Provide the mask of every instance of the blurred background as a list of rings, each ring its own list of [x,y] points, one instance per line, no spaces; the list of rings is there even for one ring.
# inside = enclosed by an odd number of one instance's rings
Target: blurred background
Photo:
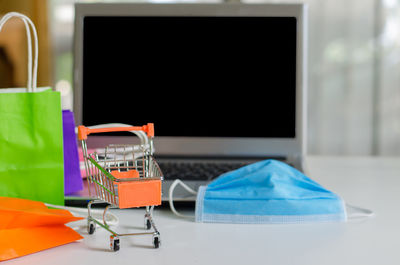
[[[372,155],[391,156],[400,155],[400,0],[311,0],[297,1],[290,1],[308,3],[308,150],[307,154],[336,155]],[[39,36],[39,63],[38,86],[50,86],[62,92],[63,109],[72,109],[73,77],[73,48],[74,0],[0,0],[0,15],[10,11],[22,12],[30,17],[37,27]],[[16,21],[0,32],[0,87],[24,87],[26,82],[26,47],[25,30],[22,23]],[[118,1],[101,1],[104,2],[151,2],[155,3],[190,2],[206,2],[200,0],[182,1],[154,0]],[[244,3],[260,3],[264,2],[283,3],[288,1],[245,0]]]

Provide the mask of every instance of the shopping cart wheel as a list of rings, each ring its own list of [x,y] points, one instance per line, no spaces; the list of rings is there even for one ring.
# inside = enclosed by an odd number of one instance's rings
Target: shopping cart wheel
[[[120,241],[118,237],[111,235],[110,238],[110,246],[111,250],[115,252],[119,250],[120,248]]]
[[[159,233],[155,233],[153,236],[153,244],[154,248],[159,248],[161,244],[160,235]]]
[[[88,221],[88,227],[87,225],[88,234],[93,234],[95,232],[96,228],[96,226],[94,222],[90,221]]]
[[[151,228],[151,223],[149,219],[145,218],[145,229],[148,230]]]

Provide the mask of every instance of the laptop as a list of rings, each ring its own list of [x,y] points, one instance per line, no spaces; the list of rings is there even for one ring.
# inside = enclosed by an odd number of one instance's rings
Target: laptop
[[[86,126],[111,123],[142,125],[152,122],[155,127],[155,157],[164,174],[163,191],[163,200],[167,200],[169,185],[178,178],[197,191],[199,185],[205,185],[221,174],[247,164],[266,159],[279,159],[303,171],[303,160],[306,144],[306,52],[306,7],[302,4],[149,4],[127,3],[76,3],[75,8],[74,72],[74,112],[77,125],[82,124]],[[88,144],[92,149],[110,144],[131,144],[134,136],[124,135],[101,135],[90,137]],[[177,201],[194,201],[195,197],[177,188],[173,198]]]

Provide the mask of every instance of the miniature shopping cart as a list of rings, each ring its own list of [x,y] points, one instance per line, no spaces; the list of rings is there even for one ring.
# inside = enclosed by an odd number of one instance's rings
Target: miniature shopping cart
[[[160,234],[155,225],[152,215],[154,206],[161,204],[161,183],[163,178],[161,170],[153,157],[153,148],[154,126],[151,122],[146,125],[142,126],[113,127],[109,128],[90,128],[82,126],[78,126],[78,138],[81,142],[85,163],[89,194],[92,199],[88,204],[88,233],[93,234],[96,228],[96,224],[102,227],[111,233],[110,240],[110,246],[112,251],[118,251],[120,247],[119,237],[123,236],[146,235],[152,235],[152,242],[155,248],[160,247]],[[122,208],[145,207],[145,213],[144,217],[146,230],[154,229],[151,232],[120,234],[112,230],[106,221],[106,215],[107,211],[110,207],[124,209]],[[118,132],[131,132],[137,135],[140,140],[140,144],[133,145],[119,145],[115,144],[106,146],[103,150],[96,149],[96,152],[88,154],[87,143],[87,135],[95,133]],[[92,217],[91,210],[92,203],[108,203],[103,214],[103,223]]]

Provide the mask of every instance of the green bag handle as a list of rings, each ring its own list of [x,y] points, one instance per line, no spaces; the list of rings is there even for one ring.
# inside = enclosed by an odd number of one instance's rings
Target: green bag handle
[[[37,84],[37,80],[38,58],[38,40],[36,28],[30,18],[20,13],[16,12],[9,12],[2,17],[0,21],[0,32],[4,25],[10,18],[15,17],[21,18],[25,25],[27,35],[28,49],[28,70],[27,91],[30,92],[36,92]],[[32,69],[32,45],[31,34],[29,26],[31,26],[34,38],[35,48],[35,52],[34,65]]]

